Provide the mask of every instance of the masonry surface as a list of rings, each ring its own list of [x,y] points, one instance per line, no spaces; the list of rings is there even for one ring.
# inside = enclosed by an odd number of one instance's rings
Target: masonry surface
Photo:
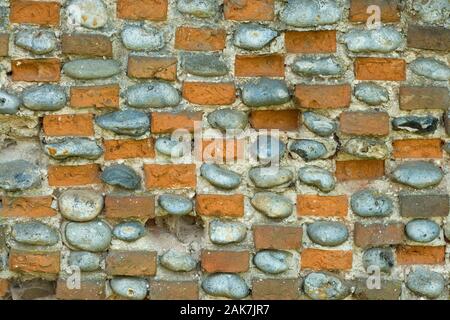
[[[449,209],[450,117],[449,113],[450,47],[450,4],[448,0],[81,0],[68,1],[0,0],[0,298],[14,299],[449,299]],[[380,25],[366,24],[379,9]],[[183,142],[171,134],[184,128]]]

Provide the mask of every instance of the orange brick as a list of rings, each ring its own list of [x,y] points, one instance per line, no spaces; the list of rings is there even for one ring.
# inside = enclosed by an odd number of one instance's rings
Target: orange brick
[[[184,98],[191,103],[195,104],[204,105],[228,105],[233,104],[236,98],[236,91],[234,83],[219,83],[197,82],[184,82],[183,85],[182,92],[183,98]]]
[[[347,196],[343,195],[339,196],[330,196],[308,195],[297,195],[297,216],[308,216],[331,217],[346,217],[348,213],[348,200]]]
[[[224,15],[225,19],[229,20],[242,21],[270,21],[274,19],[274,0],[224,0]]]
[[[196,156],[200,161],[212,161],[223,162],[237,160],[245,160],[245,140],[230,139],[226,139],[218,138],[216,139],[204,139],[202,142],[201,148],[198,148],[198,152]]]
[[[351,86],[347,83],[342,85],[296,85],[295,90],[295,101],[300,108],[316,109],[325,108],[345,108],[349,107],[351,100]]]
[[[105,150],[104,156],[104,160],[130,159],[128,158],[155,158],[155,153],[154,148],[153,139],[149,139],[135,140],[106,140],[103,142]]]
[[[103,56],[108,57],[112,57],[112,44],[110,38],[106,36],[97,34],[64,34],[61,38],[61,50],[63,54],[71,55],[92,56],[101,57]]]
[[[302,227],[287,226],[265,225],[253,225],[253,235],[254,245],[256,250],[267,249],[294,250],[300,249],[302,241]]]
[[[351,0],[349,20],[352,22],[361,22],[366,23],[368,19],[372,13],[367,13],[368,6],[374,5],[378,6],[381,11],[381,21],[386,23],[399,22],[400,18],[399,2],[396,0]]]
[[[385,171],[385,165],[384,160],[349,160],[347,161],[336,161],[336,170],[335,175],[338,181],[361,180],[372,180],[384,177]]]
[[[240,194],[229,195],[207,194],[197,194],[196,199],[196,212],[200,215],[211,217],[242,217],[244,214],[244,196]]]
[[[394,158],[398,158],[402,159],[407,158],[442,158],[442,143],[441,139],[405,139],[403,140],[399,140],[393,141],[393,154]]]
[[[162,188],[160,189],[195,188],[196,186],[196,164],[169,164],[165,165],[155,164],[146,164],[144,167],[144,172],[146,180],[146,189],[155,189]]]
[[[406,64],[403,59],[381,58],[355,58],[355,78],[358,80],[370,80],[393,81],[402,81],[406,80]]]
[[[156,57],[134,56],[129,56],[128,63],[127,76],[142,79],[159,79],[171,81],[175,81],[177,77],[177,59],[173,57]]]
[[[201,129],[202,112],[180,112],[176,113],[168,112],[153,112],[151,116],[151,129],[152,133],[158,134],[165,133],[171,133],[178,129],[184,129],[192,133],[194,130],[194,123],[199,121],[199,125]]]
[[[197,281],[166,281],[161,280],[157,281],[150,281],[150,300],[197,300],[199,297],[199,287]]]
[[[129,219],[136,218],[134,219],[144,220],[151,219],[155,217],[155,200],[154,196],[132,196],[110,195],[106,195],[105,199],[105,203],[104,214],[107,219]]]
[[[397,245],[402,243],[404,239],[404,225],[401,223],[380,223],[364,224],[357,222],[354,226],[354,242],[356,246],[363,248],[382,246],[393,245]]]
[[[1,200],[0,216],[5,217],[22,217],[35,218],[48,217],[56,215],[56,210],[51,207],[53,199],[52,196],[37,196],[35,197],[3,197]]]
[[[285,31],[285,48],[288,53],[332,53],[336,52],[336,30],[330,30],[328,31]]]
[[[45,135],[50,136],[94,136],[93,118],[93,114],[66,114],[64,115],[45,115],[43,119],[43,130]]]
[[[0,57],[5,57],[9,55],[9,34],[3,33],[1,34],[0,35]]]
[[[224,29],[199,28],[187,27],[178,27],[175,34],[175,47],[176,49],[192,51],[216,51],[223,50],[225,46],[226,33]]]
[[[59,273],[60,269],[60,252],[49,252],[41,253],[21,251],[15,249],[11,249],[9,256],[9,269],[14,272],[35,273],[42,273],[55,274]]]
[[[12,80],[15,81],[40,82],[56,82],[60,80],[60,60],[56,58],[47,58],[45,59],[26,59],[12,60],[11,63]]]
[[[302,250],[301,257],[301,269],[322,270],[350,270],[352,267],[352,251],[336,250],[324,250],[309,248]]]
[[[119,96],[120,88],[118,84],[107,84],[109,85],[89,86],[76,86],[70,88],[70,103],[71,107],[78,108],[119,108]]]
[[[203,250],[201,256],[201,261],[202,269],[206,272],[210,273],[219,272],[224,272],[237,273],[244,272],[248,271],[249,267],[249,251],[219,251]]]
[[[9,283],[8,279],[0,279],[0,298],[2,298],[6,296],[9,291]]]
[[[345,134],[351,135],[368,136],[384,136],[388,135],[390,131],[389,114],[385,112],[373,112],[355,111],[350,112],[342,112],[340,116],[340,131]]]
[[[48,167],[48,182],[50,186],[74,186],[94,184],[100,184],[101,182],[99,177],[100,173],[100,169],[98,164],[86,164],[88,165],[68,166],[64,166],[54,165]]]
[[[398,266],[399,265],[425,264],[443,264],[445,261],[445,246],[412,246],[402,245],[397,247],[396,252]]]
[[[9,19],[11,23],[30,24],[42,25],[55,26],[59,25],[60,19],[60,4],[57,2],[37,1],[18,0],[10,0],[10,15]]]
[[[122,19],[135,20],[144,20],[159,21],[163,21],[167,19],[168,1],[166,0],[117,0],[117,17]]]
[[[299,289],[300,287],[298,279],[252,279],[252,300],[297,300],[299,297]]]
[[[110,250],[106,258],[106,270],[107,274],[111,275],[132,276],[153,276],[156,274],[157,260],[157,256],[156,252],[152,251],[128,251]]]
[[[300,112],[297,110],[258,110],[256,111],[251,111],[249,119],[251,126],[255,129],[276,129],[286,131],[294,131],[298,130],[300,126],[299,121]]]
[[[268,77],[285,77],[284,56],[279,54],[272,54],[270,55],[236,55],[235,60],[235,76],[240,77],[259,77],[263,76]]]

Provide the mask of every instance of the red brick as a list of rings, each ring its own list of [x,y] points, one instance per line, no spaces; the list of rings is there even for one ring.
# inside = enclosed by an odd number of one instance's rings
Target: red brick
[[[242,217],[244,214],[244,196],[239,194],[229,195],[207,194],[197,194],[196,199],[196,212],[200,215],[211,217]]]
[[[70,103],[71,107],[76,108],[119,108],[119,98],[120,88],[118,84],[107,84],[109,85],[89,86],[75,86],[70,88]]]
[[[296,103],[300,108],[317,109],[348,108],[351,101],[351,86],[347,83],[342,85],[296,85],[295,90],[295,99]]]
[[[170,81],[175,81],[177,77],[177,58],[173,57],[157,57],[135,56],[131,55],[128,59],[128,63],[127,76],[142,79],[160,79]]]
[[[284,60],[284,56],[279,54],[273,54],[269,55],[236,55],[235,60],[235,76],[238,77],[284,77],[285,75]]]
[[[199,297],[199,287],[197,281],[166,281],[161,280],[157,281],[150,281],[150,300],[197,300]]]
[[[385,174],[385,165],[384,160],[349,160],[347,161],[336,161],[336,170],[335,175],[338,181],[361,180],[370,180],[382,178]]]
[[[225,19],[229,20],[242,21],[270,21],[274,19],[274,0],[224,0],[224,15]]]
[[[254,245],[256,250],[267,249],[295,250],[300,249],[302,241],[302,227],[286,226],[264,225],[253,225],[253,233]]]
[[[57,2],[37,1],[18,0],[10,0],[10,14],[9,19],[11,23],[30,24],[42,25],[51,26],[55,26],[59,25],[60,19],[60,4]]]
[[[401,244],[404,239],[404,225],[401,223],[380,223],[364,224],[356,222],[354,228],[354,241],[356,246],[364,248],[371,247],[390,245],[394,245]]]
[[[142,196],[132,196],[110,195],[106,195],[105,199],[105,203],[104,214],[107,219],[134,219],[145,220],[155,217],[155,200],[154,196],[150,195]]]
[[[48,217],[56,215],[56,210],[51,207],[53,199],[52,196],[37,196],[35,197],[4,197],[1,199],[0,216],[3,217],[18,217],[37,218]]]
[[[151,129],[152,133],[156,134],[167,133],[171,133],[178,129],[184,129],[190,132],[194,132],[194,123],[198,122],[201,129],[202,112],[180,112],[176,113],[170,112],[153,112],[151,118]]]
[[[398,159],[413,158],[442,158],[442,139],[405,139],[403,140],[397,140],[393,141],[393,157]]]
[[[332,217],[346,217],[348,213],[348,201],[347,196],[343,195],[339,196],[330,196],[308,195],[297,195],[297,214],[299,217],[304,216]]]
[[[55,274],[59,273],[60,269],[60,252],[49,252],[41,253],[22,251],[12,249],[9,254],[9,269],[14,272],[33,273],[42,273]]]
[[[8,279],[0,279],[0,298],[2,298],[6,296],[8,294],[9,290],[9,283]]]
[[[187,27],[177,27],[175,35],[175,49],[185,50],[192,51],[216,51],[223,50],[225,46],[226,33],[224,29],[201,28]]]
[[[336,52],[336,30],[327,30],[325,31],[285,31],[285,48],[288,53],[332,53]]]
[[[253,279],[252,284],[252,300],[297,300],[299,297],[299,279]]]
[[[336,250],[324,250],[309,248],[304,248],[301,254],[301,269],[322,270],[350,270],[352,267],[352,251]]]
[[[385,58],[355,58],[355,78],[358,80],[370,80],[393,81],[402,81],[406,80],[406,65],[405,60],[401,59]]]
[[[111,250],[106,257],[106,272],[110,275],[133,276],[153,276],[156,274],[157,262],[157,253],[153,251],[129,251]]]
[[[56,58],[48,58],[44,59],[27,59],[11,60],[11,77],[13,81],[41,82],[56,82],[60,80],[60,60]]]
[[[128,159],[133,158],[154,158],[155,156],[154,146],[153,139],[149,138],[148,139],[136,140],[130,140],[126,139],[118,140],[105,140],[103,141],[105,151],[104,155],[104,159],[107,160]]]
[[[167,19],[168,0],[117,0],[117,17],[122,19],[135,20],[144,20],[159,21],[163,21]]]
[[[236,98],[236,91],[234,83],[222,83],[200,82],[183,82],[182,92],[183,98],[190,102],[190,103],[202,105],[228,105],[233,104]]]
[[[441,264],[445,263],[445,246],[411,246],[401,245],[403,246],[398,246],[396,250],[397,262],[398,265],[408,265],[419,264],[423,265],[436,264]]]
[[[98,34],[63,34],[61,38],[61,50],[63,54],[69,55],[92,56],[99,57],[103,56],[108,57],[112,57],[113,53],[112,48],[112,44],[110,38],[106,36]]]
[[[300,112],[297,110],[257,110],[255,111],[251,111],[249,119],[251,126],[255,129],[276,129],[286,131],[295,131],[299,130],[300,125],[299,120]]]
[[[105,289],[105,280],[101,279],[84,279],[82,275],[80,283],[80,288],[69,288],[67,285],[67,279],[63,278],[59,278],[57,282],[56,291],[56,298],[62,300],[103,300],[106,298]]]
[[[62,115],[45,115],[43,119],[43,131],[46,136],[94,136],[93,118],[93,114],[64,114]]]
[[[159,189],[157,188],[165,189],[196,188],[196,164],[146,164],[144,167],[144,171],[147,189]]]
[[[203,250],[201,256],[201,265],[203,270],[208,273],[223,272],[237,273],[244,272],[248,271],[249,266],[249,262],[250,256],[248,251],[219,251]]]
[[[447,88],[443,87],[407,87],[404,86],[400,87],[399,96],[400,109],[403,110],[433,109],[438,109],[447,110],[450,103],[449,93]]]
[[[407,46],[411,48],[424,49],[431,50],[446,51],[450,50],[450,29],[445,27],[437,26],[429,26],[409,25],[407,35]]]
[[[340,131],[345,134],[351,135],[366,136],[384,136],[388,135],[390,131],[389,114],[385,112],[376,112],[354,111],[347,112],[342,112],[340,116]]]
[[[88,164],[84,165],[72,166],[67,166],[53,165],[48,167],[48,182],[50,186],[56,186],[60,187],[69,186],[77,186],[95,184],[100,184],[101,182],[99,177],[100,175],[100,168],[98,164]]]
[[[351,0],[350,5],[350,11],[349,20],[352,22],[361,22],[366,23],[368,19],[374,12],[368,13],[367,12],[368,7],[374,5],[379,7],[381,11],[381,21],[387,23],[400,22],[400,15],[399,2],[396,0]]]
[[[0,57],[5,57],[9,55],[9,34],[3,33],[1,34],[0,35]]]

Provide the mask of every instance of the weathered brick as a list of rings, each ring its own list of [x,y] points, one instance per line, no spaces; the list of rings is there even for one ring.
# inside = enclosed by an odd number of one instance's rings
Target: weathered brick
[[[148,139],[136,140],[123,139],[121,140],[105,140],[103,141],[105,151],[104,155],[104,159],[107,160],[128,159],[133,158],[155,158],[154,144],[152,138],[146,138]]]
[[[27,59],[11,60],[11,77],[13,81],[41,82],[55,82],[60,80],[60,60],[56,58],[48,58],[44,59]]]
[[[390,131],[389,114],[386,112],[375,112],[355,111],[341,112],[339,120],[340,120],[340,130],[343,134],[363,136],[384,136],[388,135]]]
[[[355,58],[355,78],[358,80],[370,80],[393,81],[402,81],[406,80],[406,65],[405,60],[401,59],[387,58]]]
[[[170,81],[175,81],[177,77],[177,58],[173,57],[157,57],[137,56],[131,55],[128,59],[128,63],[127,76],[142,79],[160,79]]]
[[[53,115],[45,115],[43,119],[43,131],[46,136],[94,136],[93,115],[89,113],[90,114],[75,114]]]
[[[52,196],[37,196],[35,197],[4,197],[1,199],[0,216],[3,217],[20,217],[35,218],[48,217],[56,215],[56,210],[51,207],[53,199]]]
[[[399,204],[400,214],[405,217],[446,217],[450,213],[449,202],[449,194],[408,194],[400,193],[399,198]]]
[[[445,261],[445,246],[411,246],[403,245],[396,248],[397,265],[403,265],[422,264],[420,265],[429,264],[443,264]]]
[[[112,195],[106,195],[105,199],[105,203],[104,214],[107,219],[133,219],[145,220],[150,219],[155,217],[155,199],[153,195],[140,196],[130,195],[132,196]]]
[[[63,34],[61,38],[61,50],[63,54],[71,55],[90,56],[95,56],[99,57],[103,56],[108,57],[112,57],[113,53],[112,48],[112,44],[110,38],[106,36],[97,34]]]
[[[242,21],[270,21],[274,19],[274,0],[224,0],[224,15],[225,19],[229,20]]]
[[[295,131],[299,129],[300,125],[299,120],[300,112],[297,110],[255,110],[250,113],[249,121],[251,125],[254,129],[276,129],[286,131]]]
[[[364,224],[357,222],[354,226],[354,241],[356,246],[364,248],[388,245],[394,245],[401,244],[404,239],[404,225],[401,223],[380,223]]]
[[[284,62],[284,56],[280,54],[272,54],[268,55],[236,55],[235,60],[235,76],[240,77],[284,77],[285,73]]]
[[[249,267],[249,262],[250,256],[248,251],[219,251],[203,250],[201,254],[201,265],[203,270],[209,273],[222,272],[239,273],[248,271]]]
[[[0,35],[0,57],[5,57],[9,55],[9,34],[3,33],[1,34]]]
[[[354,298],[361,300],[399,300],[401,293],[402,285],[401,281],[395,280],[386,280],[382,279],[380,282],[380,287],[371,289],[368,288],[368,283],[372,285],[372,279],[363,278],[359,278],[354,281],[355,286],[355,290],[353,294]]]
[[[175,47],[176,49],[192,51],[216,51],[223,50],[225,46],[226,33],[224,29],[200,28],[186,27],[180,27],[176,29],[175,38]]]
[[[411,23],[408,27],[407,38],[407,46],[411,48],[444,51],[450,50],[450,29],[439,26],[427,26],[411,25]]]
[[[159,189],[157,188],[165,189],[196,188],[196,164],[147,164],[144,165],[145,183],[147,189]]]
[[[157,260],[157,253],[153,251],[131,251],[111,250],[106,257],[106,272],[110,275],[133,276],[153,276],[156,274]]]
[[[351,99],[351,87],[349,84],[337,85],[299,85],[301,84],[295,86],[295,101],[299,108],[317,109],[346,108],[350,105]]]
[[[343,195],[339,196],[331,196],[309,195],[297,195],[297,215],[301,217],[302,216],[336,217],[343,217],[347,216],[348,212],[348,200],[347,196]]]
[[[442,139],[405,139],[403,140],[396,140],[392,142],[393,148],[393,154],[394,158],[402,159],[409,158],[442,158]]]
[[[299,297],[299,279],[252,279],[252,298],[255,300],[297,300]]]
[[[167,281],[160,280],[156,281],[150,281],[150,300],[197,300],[199,297],[199,287],[197,281]]]
[[[285,31],[285,48],[288,53],[332,53],[336,52],[336,30],[325,30],[323,31]]]
[[[381,21],[386,23],[399,22],[400,20],[400,15],[399,2],[396,0],[351,0],[350,5],[349,21],[354,22],[361,22],[366,23],[368,19],[374,12],[367,13],[368,7],[371,6],[378,6],[380,10],[381,16]]]
[[[385,165],[384,160],[349,160],[347,161],[336,161],[336,170],[335,175],[338,181],[361,180],[371,180],[381,178],[385,175]]]
[[[68,287],[66,278],[59,278],[57,282],[56,291],[56,298],[63,300],[103,300],[106,298],[105,289],[105,280],[101,279],[85,279],[82,275],[80,282],[80,287],[76,288]]]
[[[77,186],[95,184],[100,184],[100,168],[98,164],[87,164],[85,165],[66,166],[58,165],[52,165],[48,167],[48,182],[50,186],[56,186],[60,187],[67,186]]]
[[[40,273],[57,274],[60,269],[60,252],[52,252],[38,253],[34,252],[22,251],[14,249],[11,249],[9,256],[9,269],[14,272],[33,273]]]
[[[438,109],[447,110],[450,103],[449,92],[447,88],[443,87],[409,87],[404,86],[400,87],[399,96],[400,109],[403,110],[431,109]]]
[[[234,83],[222,83],[200,82],[183,82],[182,92],[183,98],[190,102],[190,103],[202,105],[229,105],[235,102],[236,96],[236,89]]]
[[[196,199],[196,212],[200,215],[211,217],[242,217],[244,214],[244,196],[239,194],[229,195],[207,194],[197,194]]]
[[[300,249],[302,240],[302,227],[287,226],[265,225],[253,225],[253,233],[254,245],[256,250],[269,249],[292,250],[296,250]]]
[[[179,112],[175,113],[171,112],[153,112],[151,118],[151,129],[152,133],[158,134],[167,133],[171,133],[176,130],[184,129],[192,133],[194,130],[194,123],[197,121],[201,129],[202,112]]]
[[[59,25],[60,19],[60,5],[58,2],[42,1],[14,0],[10,0],[10,14],[9,19],[11,23],[30,24],[42,25],[51,26],[55,26]]]
[[[167,19],[168,4],[168,0],[117,0],[117,17],[122,19],[135,20],[144,20],[159,21],[163,21]]]
[[[119,108],[119,98],[120,88],[118,84],[107,84],[109,85],[89,86],[74,86],[70,88],[70,106],[74,108]]]
[[[197,151],[196,158],[201,161],[216,161],[220,163],[222,162],[238,160],[245,160],[245,141],[236,139],[226,139],[218,138],[216,139],[203,139],[201,146]]]
[[[301,269],[322,270],[350,270],[352,267],[352,251],[336,250],[325,250],[309,248],[304,248],[301,253]]]

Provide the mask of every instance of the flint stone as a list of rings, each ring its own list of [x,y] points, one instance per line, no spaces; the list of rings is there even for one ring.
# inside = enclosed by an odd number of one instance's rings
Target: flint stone
[[[209,227],[209,235],[211,242],[221,245],[234,243],[238,243],[244,240],[246,236],[247,229],[245,225],[241,222],[229,221],[223,221],[215,219],[210,222]]]
[[[445,149],[443,150],[449,154],[450,154],[450,142],[446,142],[444,145],[443,149]]]
[[[389,94],[387,90],[383,87],[374,83],[360,83],[355,86],[355,97],[359,100],[368,104],[368,105],[375,106],[385,103],[389,101]]]
[[[82,222],[89,221],[95,218],[99,215],[103,208],[104,203],[102,195],[91,190],[67,190],[62,193],[58,199],[58,204],[59,210],[62,216],[69,220],[73,221]]]
[[[138,189],[140,185],[141,179],[137,174],[131,167],[121,164],[113,165],[105,168],[101,175],[102,181],[110,185],[114,186],[118,186],[126,189],[133,190]]]
[[[292,67],[293,72],[300,75],[309,76],[339,76],[343,71],[342,67],[336,58],[330,56],[324,57],[313,57],[303,56],[296,59],[293,64]]]
[[[303,112],[303,120],[306,127],[311,131],[316,134],[320,136],[325,137],[329,136],[336,132],[337,128],[337,124],[333,121],[324,116],[317,114],[313,112]]]
[[[324,192],[328,192],[332,191],[335,187],[336,182],[331,172],[316,166],[306,166],[299,169],[299,174],[298,176],[300,181],[308,185],[314,186]]]
[[[177,141],[173,140],[169,137],[158,137],[155,143],[155,149],[160,153],[164,155],[172,157],[179,158],[185,155],[185,153],[190,151],[191,146],[190,142],[188,145],[180,141]]]
[[[395,29],[391,27],[381,27],[377,29],[367,30],[351,30],[343,36],[343,40],[350,51],[359,53],[362,52],[377,52],[386,53],[391,52],[397,49],[402,45],[403,39],[402,35]]]
[[[279,162],[284,155],[286,151],[286,146],[283,142],[276,138],[272,136],[268,135],[259,135],[254,143],[250,146],[250,150],[251,154],[257,157],[260,161],[265,162]]]
[[[389,156],[389,151],[385,143],[379,140],[367,138],[352,138],[345,143],[343,147],[344,151],[349,154],[360,158],[369,159],[385,159]]]
[[[392,214],[393,206],[393,202],[391,198],[374,190],[369,189],[365,189],[357,192],[351,196],[351,206],[354,213],[362,217],[386,217]]]
[[[226,75],[229,71],[227,65],[220,54],[212,53],[188,53],[183,55],[183,67],[185,71],[190,74],[199,76],[208,77],[217,77]]]
[[[15,37],[15,44],[19,47],[26,50],[36,54],[43,54],[51,52],[56,49],[56,43],[57,41],[54,33],[49,31],[41,30],[22,30],[17,33]]]
[[[307,296],[314,300],[340,300],[346,298],[350,293],[350,289],[344,281],[338,277],[331,274],[319,272],[312,272],[305,277],[303,284],[303,289]]]
[[[51,246],[57,244],[59,240],[59,234],[57,230],[53,228],[48,225],[38,221],[32,221],[28,222],[20,222],[13,225],[11,234],[14,240],[20,243],[28,245],[47,246]]]
[[[440,226],[435,222],[431,220],[423,219],[415,219],[407,223],[405,228],[405,232],[409,239],[413,240],[413,241],[422,243],[426,243],[430,242],[439,237],[440,231]]]
[[[447,0],[437,0],[429,1],[415,0],[413,4],[413,9],[417,11],[420,18],[423,22],[431,24],[442,23],[449,22],[450,12],[450,2]]]
[[[368,271],[374,267],[379,267],[380,271],[386,273],[390,273],[394,265],[394,257],[393,252],[391,248],[371,248],[366,250],[363,254],[362,260],[364,268]]]
[[[334,0],[313,1],[307,0],[288,0],[288,2],[280,14],[280,20],[289,25],[296,27],[312,27],[322,25],[334,24],[340,20],[341,16],[341,10],[336,1]]]
[[[423,267],[416,267],[412,272],[408,274],[406,281],[406,285],[411,291],[420,296],[424,296],[430,298],[436,298],[440,296],[444,290],[445,284],[445,280],[443,276],[437,272],[431,271]]]
[[[278,32],[267,27],[258,24],[250,23],[248,24],[241,24],[238,28],[234,35],[233,41],[234,45],[240,48],[248,50],[259,50],[267,45],[274,39],[278,36]]]
[[[127,98],[128,105],[132,107],[139,108],[146,108],[150,107],[154,108],[171,107],[175,107],[180,103],[181,99],[179,92],[171,85],[167,83],[154,81],[149,83],[133,85],[134,86],[129,87],[126,94]]]
[[[249,169],[249,178],[257,188],[271,188],[289,185],[292,181],[294,177],[294,175],[292,171],[286,168],[278,167],[257,167]]]
[[[62,138],[64,139],[59,139],[53,142],[45,143],[44,146],[44,150],[46,154],[55,159],[61,160],[69,158],[75,157],[94,160],[100,157],[103,153],[103,149],[93,140],[86,138]]]
[[[69,222],[65,227],[64,233],[65,239],[69,245],[76,249],[92,252],[101,252],[106,250],[109,246],[112,238],[111,229],[105,222],[98,220],[88,222]]]
[[[163,33],[155,28],[151,27],[128,26],[123,29],[121,34],[123,45],[128,49],[138,51],[148,50],[151,51],[160,50],[164,45],[164,40]]]
[[[307,229],[307,233],[309,237],[314,243],[319,244],[325,246],[337,246],[345,242],[348,238],[349,234],[346,226],[338,222],[328,221],[318,221],[308,225]]]
[[[429,115],[425,116],[406,116],[398,117],[394,118],[392,122],[392,126],[394,130],[403,130],[408,132],[421,134],[428,133],[432,133],[436,131],[438,124],[439,120],[432,116]]]
[[[68,260],[68,265],[71,266],[75,266],[81,269],[80,270],[80,271],[85,272],[91,272],[100,269],[100,263],[101,259],[99,255],[89,252],[79,251],[75,251],[70,253]]]
[[[227,109],[222,109],[216,110],[208,114],[207,118],[208,122],[213,128],[223,130],[221,131],[234,130],[244,130],[248,122],[248,118],[247,114],[241,111],[225,108]]]
[[[228,190],[237,188],[241,182],[241,175],[235,172],[221,167],[215,164],[211,164],[203,163],[200,169],[201,176],[205,179],[210,183],[216,187]]]
[[[174,250],[169,250],[164,254],[160,257],[160,261],[161,265],[170,270],[177,272],[187,272],[191,271],[195,269],[197,264],[196,260],[189,255],[185,253],[178,252]]]
[[[110,130],[118,134],[128,135],[133,136],[140,136],[144,134],[149,130],[150,126],[150,122],[149,117],[146,113],[138,111],[130,110],[121,111],[113,112],[98,116],[95,119],[96,124],[105,129]]]
[[[251,200],[251,203],[255,209],[264,214],[270,218],[280,219],[285,218],[291,215],[293,210],[293,205],[289,199],[281,195],[275,193],[269,192],[260,192],[255,194]]]
[[[259,252],[253,257],[253,262],[257,268],[264,272],[272,274],[279,274],[284,272],[289,269],[289,263],[288,259],[292,256],[289,252],[278,250],[264,250]]]
[[[440,61],[434,59],[428,58],[420,58],[413,61],[410,65],[410,69],[416,74],[433,80],[440,81],[448,81],[450,78],[450,68],[444,63]]]
[[[19,98],[4,91],[0,91],[0,114],[14,114],[18,111],[21,104],[21,100]]]
[[[263,78],[256,80],[247,82],[242,88],[241,93],[242,102],[246,105],[250,107],[259,107],[276,105],[280,105],[286,103],[290,100],[290,95],[287,87],[285,81],[274,79]]]
[[[114,76],[120,72],[120,65],[117,61],[113,60],[93,59],[79,59],[81,60],[76,60],[65,63],[63,70],[65,74],[69,77],[76,79],[90,80],[97,79],[108,78]]]
[[[38,111],[54,111],[62,109],[66,104],[66,95],[64,91],[61,87],[54,85],[44,85],[42,86],[37,86],[25,89],[22,97],[23,105],[27,108],[31,110]]]
[[[126,221],[121,223],[120,223],[114,227],[113,231],[113,235],[117,238],[121,240],[130,242],[135,241],[142,237],[144,235],[145,231],[145,229],[141,222],[135,221]]]
[[[219,273],[208,275],[203,281],[201,286],[206,293],[213,296],[224,297],[232,299],[240,299],[244,298],[249,295],[250,291],[247,285],[243,279],[238,275],[235,274]]]
[[[301,139],[299,140],[295,140],[290,144],[289,149],[292,152],[300,156],[304,161],[310,161],[319,159],[324,158],[327,154],[327,149],[324,144],[317,141],[306,139]]]
[[[406,162],[400,165],[394,170],[392,174],[392,178],[397,182],[417,189],[421,189],[436,185],[440,183],[443,178],[443,173],[441,169],[433,164],[429,162],[423,161],[409,161],[411,162]]]
[[[0,163],[0,187],[6,191],[11,191],[24,190],[32,188],[40,185],[40,177],[39,168],[33,164],[25,160],[14,160]]]
[[[216,0],[177,0],[177,10],[184,14],[192,15],[201,18],[206,18],[214,16],[218,10],[218,5]]]
[[[80,25],[87,28],[93,29],[97,29],[103,27],[108,22],[108,17],[105,4],[100,0],[75,0],[70,3],[67,9],[69,19],[71,23],[76,25]]]
[[[185,215],[193,211],[193,204],[191,200],[183,196],[171,194],[164,194],[159,196],[158,201],[159,206],[167,212],[172,215],[180,216]]]
[[[121,297],[133,300],[143,300],[147,295],[148,288],[149,286],[147,280],[142,278],[126,277],[116,277],[110,280],[110,285],[113,292]]]

